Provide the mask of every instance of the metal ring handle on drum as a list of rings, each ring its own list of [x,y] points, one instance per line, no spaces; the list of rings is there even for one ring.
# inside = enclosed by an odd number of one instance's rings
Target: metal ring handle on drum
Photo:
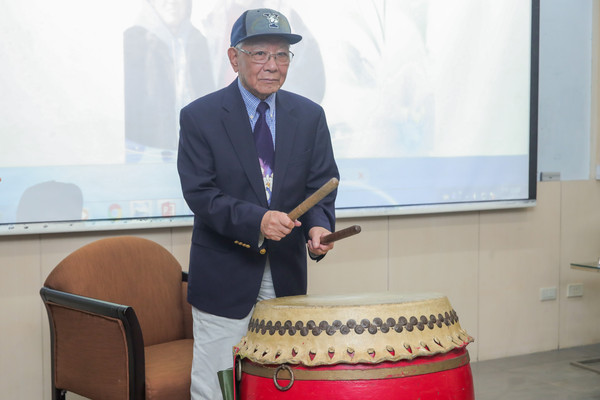
[[[235,379],[238,381],[236,382],[240,382],[242,377],[242,365],[241,361],[239,357],[235,357],[234,363],[235,373]]]
[[[289,390],[292,386],[294,382],[294,375],[292,369],[288,366],[284,364],[281,364],[275,371],[273,377],[273,381],[274,383],[276,388],[281,391],[285,391]],[[290,381],[287,386],[283,387],[278,383],[277,376],[280,370],[281,370],[284,369],[290,374]]]

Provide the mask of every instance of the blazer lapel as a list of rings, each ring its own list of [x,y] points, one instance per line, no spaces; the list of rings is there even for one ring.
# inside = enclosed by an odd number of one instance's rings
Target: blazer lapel
[[[239,160],[242,165],[249,183],[256,195],[258,200],[263,207],[268,207],[266,197],[265,190],[250,123],[247,116],[247,112],[242,98],[238,88],[236,79],[227,89],[223,104],[224,114],[222,118],[225,129]]]
[[[274,173],[273,191],[272,196],[271,205],[278,205],[280,196],[282,196],[281,190],[282,182],[284,182],[288,167],[291,160],[291,155],[297,132],[298,121],[292,112],[294,106],[290,102],[285,92],[279,91],[276,98],[276,135]]]

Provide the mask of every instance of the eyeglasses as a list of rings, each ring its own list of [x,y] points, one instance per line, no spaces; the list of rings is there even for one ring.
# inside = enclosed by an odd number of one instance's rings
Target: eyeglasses
[[[238,47],[235,48],[251,57],[252,62],[259,64],[264,64],[268,62],[271,57],[273,57],[277,65],[283,66],[288,65],[293,58],[294,54],[290,51],[283,51],[275,53],[269,53],[265,51],[260,50],[252,52]]]

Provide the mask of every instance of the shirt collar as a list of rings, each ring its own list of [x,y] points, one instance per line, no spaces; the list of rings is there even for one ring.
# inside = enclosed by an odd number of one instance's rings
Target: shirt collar
[[[258,105],[262,100],[258,98],[247,90],[241,83],[238,77],[238,86],[245,104],[249,117],[254,117]],[[275,106],[276,92],[267,97],[264,101],[269,105],[269,110],[272,115],[275,111]]]

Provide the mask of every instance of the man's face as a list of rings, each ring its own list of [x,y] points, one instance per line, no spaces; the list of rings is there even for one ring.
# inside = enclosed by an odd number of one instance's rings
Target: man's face
[[[242,52],[237,49],[229,48],[228,54],[231,64],[235,72],[237,72],[241,83],[250,93],[263,100],[273,93],[280,89],[285,81],[289,65],[278,65],[274,57],[270,57],[268,61],[263,64],[259,64],[252,61],[250,55]],[[276,37],[258,37],[258,38],[246,40],[242,46],[243,49],[250,52],[263,51],[272,54],[289,50],[289,43],[284,39]]]
[[[191,0],[150,0],[150,3],[154,8],[166,25],[170,27],[176,27],[191,16]]]

